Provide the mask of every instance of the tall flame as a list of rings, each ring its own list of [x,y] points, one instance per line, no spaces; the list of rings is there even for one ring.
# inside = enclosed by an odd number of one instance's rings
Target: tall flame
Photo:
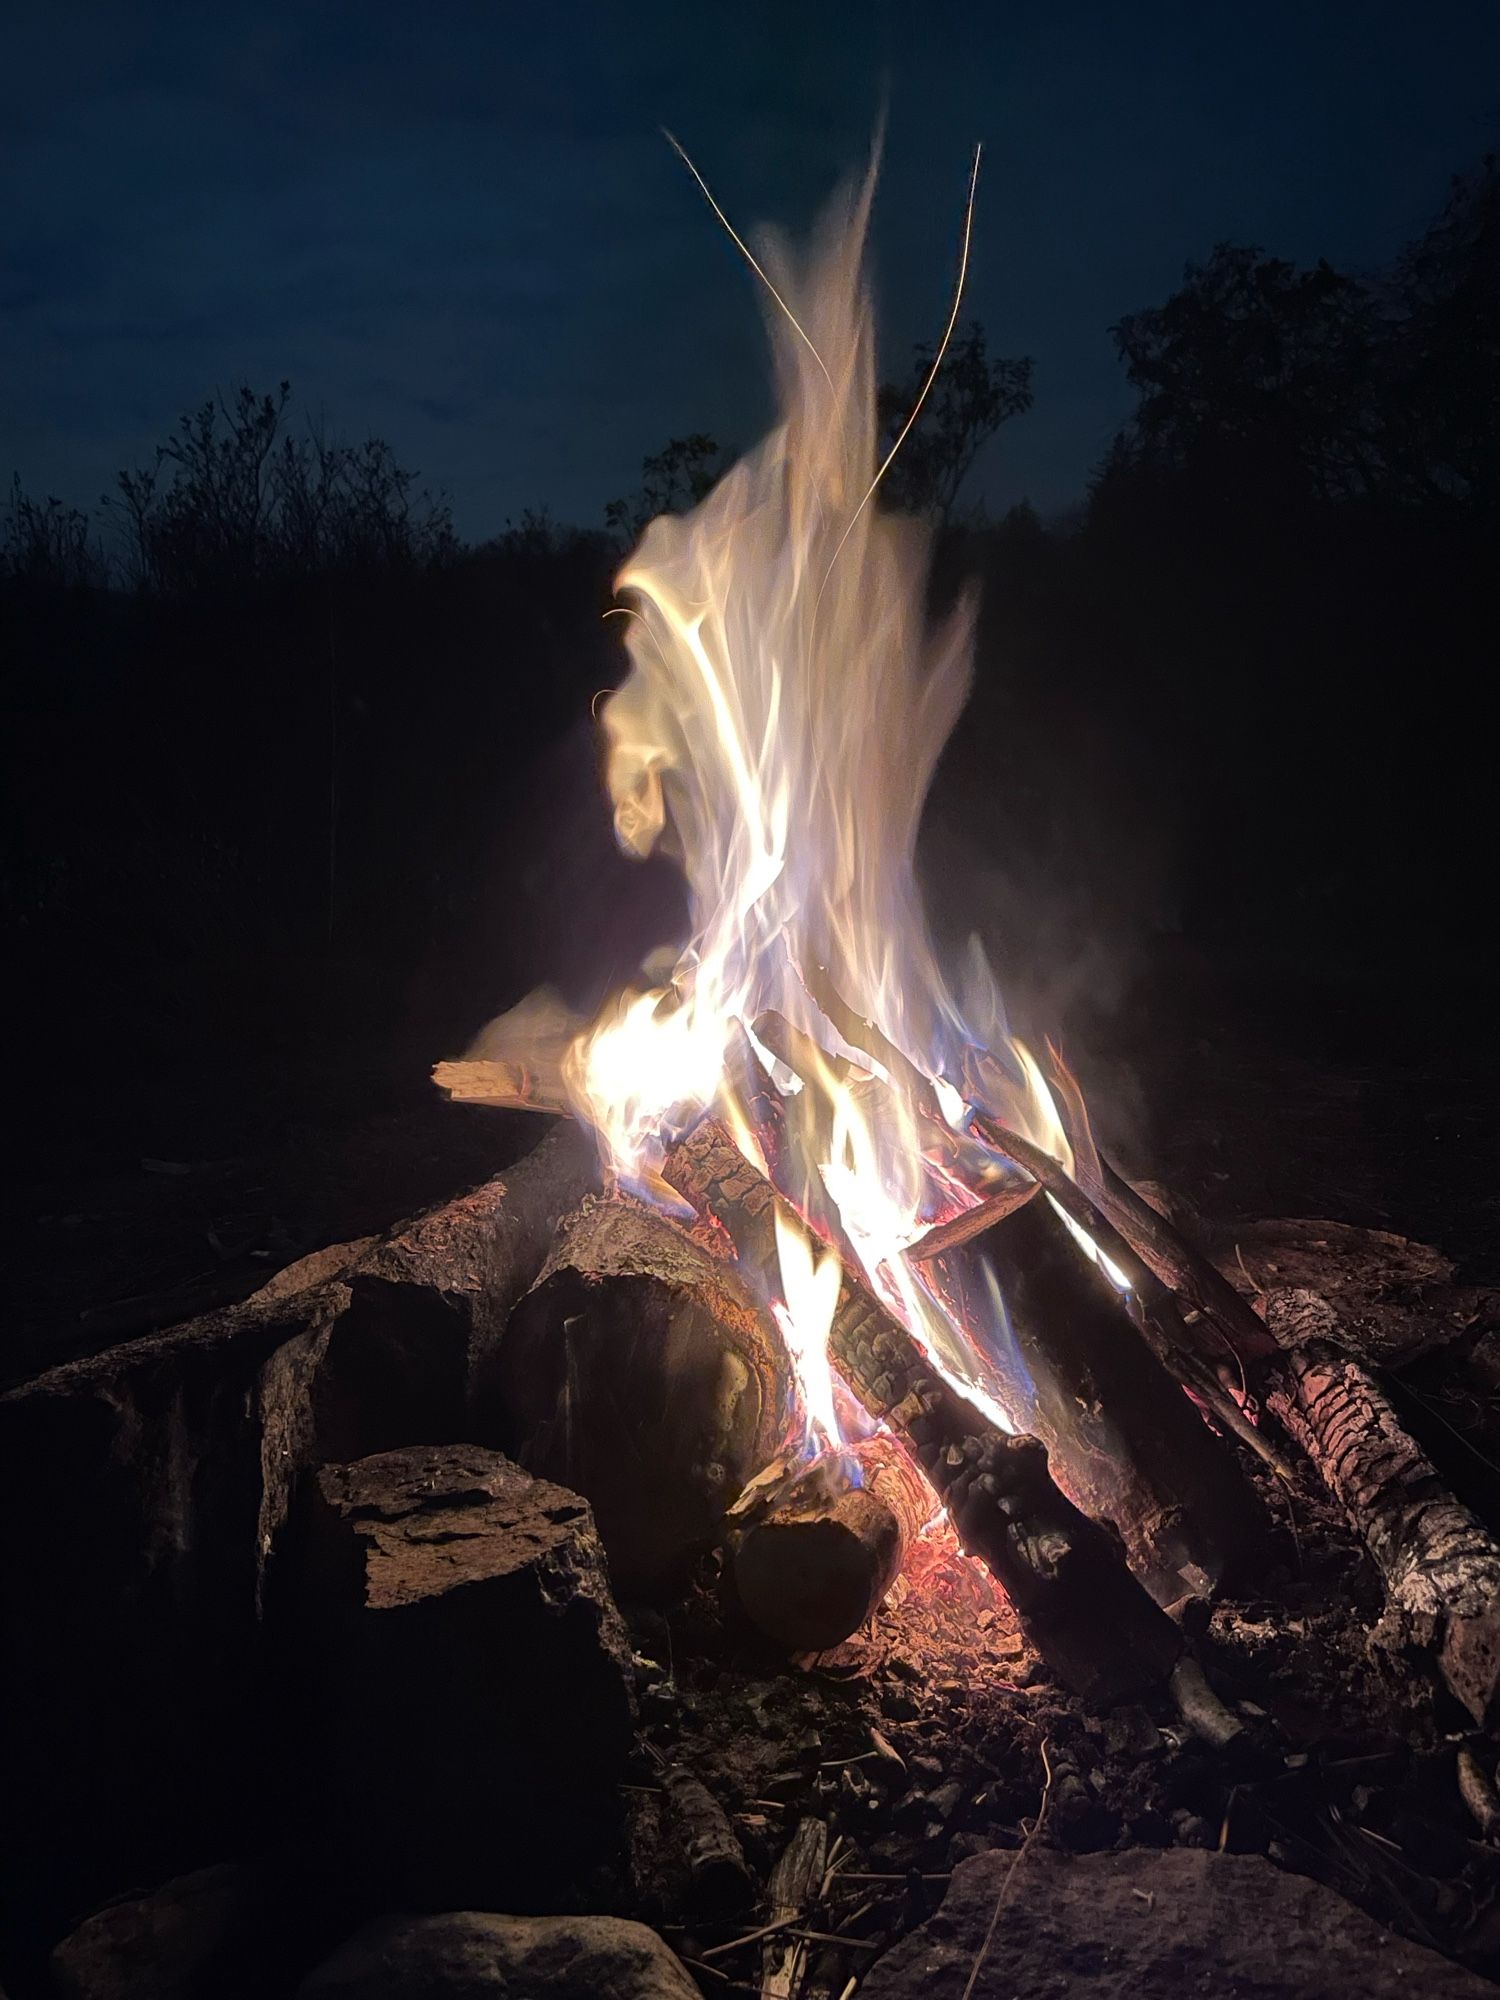
[[[668,977],[621,996],[571,1044],[563,1067],[568,1089],[618,1174],[650,1186],[667,1142],[696,1114],[716,1104],[751,1151],[754,1122],[738,1095],[731,1051],[748,1047],[789,1101],[799,1093],[792,1198],[846,1257],[852,1255],[943,1367],[973,1389],[986,1364],[904,1255],[929,1224],[976,1199],[952,1167],[977,1096],[1071,1165],[1061,1122],[1040,1070],[1020,1045],[994,1041],[997,1022],[981,1024],[1000,1060],[965,1023],[931,948],[914,871],[916,838],[925,795],[970,688],[974,604],[967,598],[933,630],[925,617],[928,531],[871,505],[878,445],[872,317],[863,268],[873,173],[833,202],[805,254],[773,236],[761,250],[781,415],[775,430],[688,515],[655,520],[617,579],[628,604],[629,677],[601,710],[608,743],[607,782],[619,842],[637,856],[659,847],[679,859],[690,891],[691,937]],[[838,1274],[782,1233],[780,1310],[812,1427],[832,1439],[835,1423],[824,1348]]]

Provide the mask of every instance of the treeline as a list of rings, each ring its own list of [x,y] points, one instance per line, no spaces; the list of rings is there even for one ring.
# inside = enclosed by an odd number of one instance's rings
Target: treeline
[[[1491,787],[1475,724],[1495,664],[1494,559],[1500,499],[1500,171],[1491,157],[1459,181],[1433,226],[1383,274],[1360,276],[1221,245],[1163,305],[1124,316],[1113,332],[1138,404],[1072,519],[1045,525],[1024,507],[993,523],[963,504],[966,478],[986,443],[1031,407],[1031,361],[990,356],[981,327],[965,327],[888,481],[887,498],[944,524],[935,590],[977,576],[984,604],[976,698],[944,765],[934,826],[938,921],[982,923],[1011,989],[1088,977],[1086,948],[1178,924],[1226,953],[1451,971],[1465,960],[1472,800]],[[15,489],[0,527],[0,639],[10,670],[3,895],[10,930],[28,950],[27,990],[56,1036],[126,1038],[145,1067],[185,1047],[279,1034],[288,1050],[353,1041],[374,1022],[409,1028],[415,1068],[533,980],[558,971],[580,991],[622,971],[677,911],[670,870],[634,870],[615,856],[594,798],[588,703],[621,670],[617,636],[603,619],[621,546],[654,511],[691,505],[723,467],[716,441],[689,433],[654,456],[599,529],[559,526],[541,509],[479,547],[459,542],[448,511],[377,439],[352,446],[293,423],[286,386],[206,402],[93,514]],[[929,357],[915,355],[911,377],[881,392],[889,436],[904,422]]]

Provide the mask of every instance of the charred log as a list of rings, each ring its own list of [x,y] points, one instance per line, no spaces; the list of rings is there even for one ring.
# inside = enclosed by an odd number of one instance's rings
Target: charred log
[[[1403,1426],[1376,1381],[1352,1354],[1325,1338],[1293,1348],[1285,1357],[1286,1385],[1274,1394],[1271,1407],[1299,1442],[1367,1545],[1385,1583],[1388,1607],[1381,1636],[1399,1646],[1418,1649],[1432,1661],[1447,1686],[1482,1726],[1500,1710],[1500,1545],[1478,1519],[1449,1492],[1431,1461]]]
[[[888,1421],[904,1437],[951,1512],[964,1546],[986,1563],[1001,1584],[1034,1644],[1074,1692],[1106,1702],[1127,1698],[1165,1680],[1181,1649],[1181,1636],[1131,1573],[1117,1537],[1089,1520],[1052,1483],[1045,1448],[1035,1439],[1006,1437],[943,1380],[899,1320],[846,1275],[829,1336],[834,1362],[872,1416]],[[721,1128],[706,1120],[670,1152],[662,1172],[669,1185],[727,1229],[743,1259],[764,1269],[773,1253],[777,1196]]]
[[[793,1653],[830,1649],[851,1635],[877,1610],[900,1570],[905,1538],[896,1514],[883,1498],[866,1486],[851,1486],[833,1463],[823,1462],[798,1479],[732,1539],[732,1569],[736,1591],[743,1609],[757,1628]]]
[[[1135,1571],[1164,1605],[1246,1575],[1265,1549],[1270,1525],[1236,1457],[1210,1430],[1148,1346],[1116,1289],[1082,1254],[1050,1202],[1032,1202],[994,1227],[984,1239],[1032,1395],[1025,1423],[1046,1442],[1061,1481],[1089,1515],[1110,1517],[1121,1530]]]
[[[755,1900],[756,1881],[725,1811],[701,1780],[684,1766],[674,1765],[662,1772],[662,1788],[678,1828],[687,1863],[694,1907],[705,1915],[723,1916],[745,1909]]]
[[[1141,1309],[1141,1327],[1165,1368],[1212,1413],[1216,1421],[1242,1441],[1282,1477],[1290,1478],[1291,1470],[1272,1444],[1253,1426],[1224,1381],[1235,1370],[1243,1384],[1247,1356],[1221,1328],[1204,1323],[1204,1333],[1185,1318],[1172,1292],[1132,1247],[1111,1219],[1044,1149],[991,1120],[977,1116],[976,1125],[994,1147],[1029,1172],[1129,1282]],[[1258,1332],[1248,1358],[1254,1359],[1275,1347],[1259,1318],[1251,1314]]]

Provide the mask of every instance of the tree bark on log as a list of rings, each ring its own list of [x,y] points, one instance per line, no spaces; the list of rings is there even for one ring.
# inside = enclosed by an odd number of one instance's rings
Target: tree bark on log
[[[1086,1518],[1053,1484],[1040,1442],[1001,1434],[941,1378],[899,1320],[845,1274],[828,1341],[835,1364],[871,1415],[889,1422],[904,1437],[951,1513],[964,1546],[986,1563],[1006,1592],[1032,1642],[1074,1693],[1105,1703],[1129,1698],[1165,1681],[1181,1650],[1181,1635],[1129,1570],[1117,1537]],[[773,1269],[776,1192],[746,1161],[723,1128],[705,1119],[669,1152],[662,1177],[698,1210],[717,1219],[751,1268]]]
[[[790,1372],[778,1330],[734,1269],[665,1218],[631,1199],[592,1197],[557,1227],[551,1253],[484,1364],[476,1384],[475,1429],[480,1442],[497,1442],[530,1470],[581,1493],[591,1503],[617,1586],[628,1595],[655,1597],[679,1583],[695,1556],[712,1544],[736,1495],[781,1447],[792,1401]]]
[[[1272,1392],[1271,1407],[1311,1460],[1365,1542],[1385,1582],[1388,1609],[1377,1636],[1398,1648],[1415,1648],[1430,1659],[1450,1690],[1481,1726],[1500,1717],[1500,1543],[1445,1487],[1435,1467],[1401,1423],[1373,1377],[1351,1353],[1326,1339],[1313,1339],[1293,1348],[1285,1356],[1285,1387]]]

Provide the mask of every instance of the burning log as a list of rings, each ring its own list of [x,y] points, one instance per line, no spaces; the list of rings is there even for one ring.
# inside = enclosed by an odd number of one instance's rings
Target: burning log
[[[729,1504],[780,1445],[791,1394],[783,1348],[774,1327],[731,1266],[662,1216],[632,1201],[594,1197],[559,1226],[551,1254],[527,1298],[517,1307],[478,1387],[480,1423],[530,1469],[582,1493],[591,1503],[618,1588],[650,1597],[669,1587],[717,1536]]]
[[[873,1615],[899,1574],[907,1534],[897,1514],[881,1495],[867,1486],[851,1486],[836,1463],[821,1462],[793,1481],[731,1541],[733,1578],[740,1603],[757,1628],[792,1652],[820,1651],[840,1644]]]
[[[1276,1343],[1258,1314],[1202,1253],[1190,1244],[1102,1155],[1097,1155],[1101,1179],[1095,1191],[1100,1206],[1139,1257],[1175,1295],[1211,1324],[1242,1363],[1252,1365],[1276,1353]]]
[[[1366,1543],[1386,1583],[1387,1607],[1383,1635],[1399,1645],[1414,1646],[1434,1664],[1446,1685],[1482,1727],[1500,1711],[1500,1545],[1476,1517],[1448,1491],[1430,1460],[1403,1426],[1373,1377],[1350,1352],[1321,1337],[1296,1346],[1285,1356],[1286,1386],[1273,1392],[1270,1406],[1313,1463]]]
[[[985,1562],[1007,1593],[1028,1636],[1073,1692],[1106,1703],[1129,1698],[1165,1680],[1181,1651],[1181,1634],[1130,1572],[1119,1542],[1067,1500],[1050,1478],[1045,1447],[1035,1439],[1004,1436],[942,1379],[899,1320],[846,1276],[830,1330],[829,1345],[835,1363],[872,1416],[886,1420],[907,1442],[950,1511],[964,1546]],[[774,1251],[776,1192],[745,1160],[723,1128],[706,1119],[669,1152],[662,1177],[698,1210],[719,1220],[751,1266],[768,1267]]]
[[[1211,1432],[1150,1349],[1115,1289],[1081,1254],[1052,1205],[1034,1201],[995,1226],[983,1240],[1005,1300],[1009,1324],[1035,1390],[1029,1427],[1042,1436],[1066,1485],[1087,1513],[1113,1519],[1122,1532],[1135,1570],[1164,1604],[1245,1573],[1266,1543],[1269,1523],[1235,1456]]]
[[[1226,1388],[1203,1344],[1194,1338],[1171,1292],[1148,1264],[1138,1256],[1115,1225],[1051,1156],[1032,1142],[989,1119],[978,1116],[976,1124],[993,1146],[1026,1170],[1128,1280],[1141,1308],[1141,1327],[1166,1369],[1228,1429],[1283,1478],[1292,1478],[1291,1468],[1271,1444],[1255,1427]],[[1258,1333],[1257,1356],[1275,1348],[1259,1318],[1252,1313]],[[1245,1364],[1233,1342],[1220,1333],[1231,1354]],[[915,1254],[924,1255],[925,1244]]]
[[[1243,1380],[1246,1364],[1275,1351],[1275,1343],[1257,1316],[1206,1261],[1195,1256],[1162,1219],[1110,1170],[1101,1169],[1100,1201],[1095,1201],[1045,1149],[980,1112],[972,1122],[983,1140],[1029,1174],[1128,1279],[1142,1307],[1142,1326],[1166,1368],[1229,1429],[1285,1478],[1290,1470],[1247,1418],[1216,1372],[1217,1357],[1194,1337],[1165,1281],[1134,1245],[1148,1236],[1159,1253],[1172,1246],[1197,1316],[1203,1316],[1238,1365]],[[878,1061],[941,1150],[951,1152],[958,1141],[941,1117],[933,1084],[885,1034],[843,1000],[822,966],[803,974],[810,994],[845,1041]],[[936,1229],[914,1254],[926,1260],[971,1239],[1020,1205],[1014,1186],[1006,1186],[966,1215]],[[996,1097],[993,1057],[973,1050],[966,1065],[969,1095],[983,1104]],[[1153,1232],[1141,1222],[1142,1210],[1159,1226]]]

